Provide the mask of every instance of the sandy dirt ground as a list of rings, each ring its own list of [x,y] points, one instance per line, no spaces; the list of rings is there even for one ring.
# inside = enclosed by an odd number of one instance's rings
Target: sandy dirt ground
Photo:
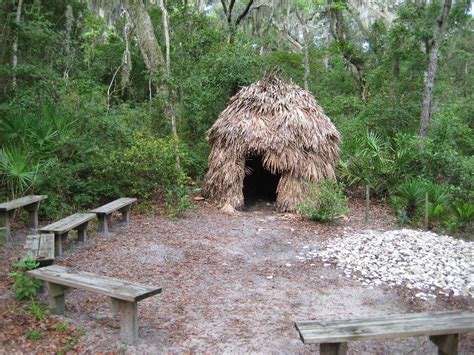
[[[370,288],[346,277],[333,266],[325,266],[319,261],[300,261],[299,256],[304,254],[308,245],[314,250],[323,241],[339,235],[345,230],[377,229],[384,230],[397,228],[392,224],[393,218],[383,206],[373,205],[369,225],[363,225],[363,209],[361,203],[352,202],[350,213],[336,226],[305,221],[293,215],[276,213],[270,207],[250,209],[235,215],[224,214],[211,207],[202,205],[182,219],[171,221],[164,217],[132,214],[130,227],[113,222],[112,233],[106,236],[92,232],[89,241],[83,245],[71,240],[64,255],[56,263],[99,274],[162,287],[163,293],[139,302],[139,343],[133,347],[119,342],[119,321],[112,313],[104,297],[81,290],[72,290],[66,297],[67,312],[65,316],[56,316],[59,320],[72,322],[85,333],[80,339],[80,351],[147,353],[180,352],[213,353],[301,353],[318,352],[318,345],[303,345],[294,326],[294,321],[314,319],[335,319],[437,310],[460,309],[474,309],[472,300],[465,298],[449,298],[424,301],[414,298],[412,292],[401,288],[376,287]],[[380,341],[353,342],[349,344],[350,354],[436,354],[436,348],[424,337]],[[462,335],[460,341],[459,351],[465,354],[474,353],[474,335]],[[8,290],[2,289],[0,298],[11,297]]]

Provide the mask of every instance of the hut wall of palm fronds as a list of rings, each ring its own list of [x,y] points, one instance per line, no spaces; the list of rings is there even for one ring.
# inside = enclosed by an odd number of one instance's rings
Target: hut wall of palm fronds
[[[277,189],[277,207],[283,211],[294,211],[302,199],[306,181],[316,182],[322,179],[335,177],[335,170],[339,154],[340,136],[336,128],[318,104],[313,95],[292,83],[278,79],[273,73],[258,82],[242,89],[230,99],[229,105],[220,115],[208,132],[208,139],[211,146],[208,167],[203,189],[205,196],[216,200],[221,206],[244,207],[243,185],[246,171],[245,159],[252,156],[260,156],[264,168],[274,174],[281,174]]]

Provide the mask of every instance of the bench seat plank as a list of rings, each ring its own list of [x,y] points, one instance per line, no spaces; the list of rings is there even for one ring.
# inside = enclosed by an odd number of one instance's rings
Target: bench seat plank
[[[137,199],[135,198],[120,198],[107,204],[92,210],[90,212],[94,213],[103,214],[110,214],[137,201]]]
[[[419,313],[383,316],[379,317],[360,319],[325,321],[314,321],[296,322],[295,324],[301,338],[305,344],[320,343],[336,343],[361,340],[432,335],[441,335],[465,333],[474,331],[474,313],[466,311],[450,311],[446,312]]]
[[[64,233],[69,231],[97,217],[94,213],[77,213],[60,220],[53,223],[47,226],[39,228],[39,231],[44,233],[45,232]]]
[[[142,285],[103,276],[99,276],[88,272],[80,272],[64,267],[56,265],[33,270],[28,272],[31,276],[41,280],[70,287],[83,289],[118,299],[131,302],[136,302],[151,296],[161,293],[161,288],[146,285]]]
[[[0,203],[0,211],[9,211],[17,209],[43,200],[47,198],[47,196],[45,195],[29,195],[17,199],[2,203]]]

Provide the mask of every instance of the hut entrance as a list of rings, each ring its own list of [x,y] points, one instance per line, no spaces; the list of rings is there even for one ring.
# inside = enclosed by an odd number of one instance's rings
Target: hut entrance
[[[277,195],[277,187],[279,182],[280,176],[279,174],[273,174],[264,168],[262,162],[262,158],[259,156],[246,157],[246,170],[251,170],[251,174],[245,176],[243,190],[245,205],[250,206],[262,200],[268,202],[272,202],[276,201]]]

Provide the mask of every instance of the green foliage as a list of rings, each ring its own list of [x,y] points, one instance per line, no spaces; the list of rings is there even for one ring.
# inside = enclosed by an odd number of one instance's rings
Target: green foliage
[[[44,333],[38,330],[29,330],[25,333],[25,337],[30,340],[35,340],[33,341],[41,340],[45,335]]]
[[[450,214],[451,195],[448,186],[434,183],[426,179],[420,178],[411,178],[402,183],[392,192],[391,199],[391,204],[399,217],[400,222],[414,224],[420,223],[424,217],[424,213],[426,194],[428,194],[428,216],[432,227],[434,222],[445,222]]]
[[[396,190],[391,197],[391,201],[393,208],[397,211],[397,215],[405,217],[410,221],[414,218],[422,215],[423,202],[425,197],[426,185],[426,180],[411,179],[406,181],[396,188]]]
[[[458,204],[453,207],[455,218],[454,220],[456,228],[463,229],[467,231],[472,231],[474,228],[474,204],[464,203]]]
[[[367,131],[361,136],[354,137],[345,141],[343,149],[351,153],[343,157],[340,171],[350,185],[369,185],[375,193],[383,193],[387,190],[393,162],[390,155],[390,147],[382,136],[371,131]]]
[[[8,274],[8,275],[14,279],[13,289],[15,290],[16,297],[19,299],[29,299],[33,297],[36,293],[37,289],[42,285],[41,281],[30,277],[26,273],[26,271],[34,269],[38,267],[40,263],[30,259],[26,259],[21,261],[13,263],[13,267],[17,270]]]
[[[4,147],[0,152],[0,179],[6,187],[11,197],[16,198],[29,189],[35,181],[38,169],[38,165],[35,165],[32,161],[31,153],[21,146],[12,146],[10,147]]]
[[[183,94],[183,111],[188,117],[188,122],[186,128],[193,140],[204,138],[205,134],[227,103],[228,99],[238,91],[241,86],[248,85],[258,79],[263,73],[263,62],[257,51],[252,46],[245,44],[222,46],[209,53],[194,65],[195,69],[191,75],[185,79],[182,86]]]
[[[298,206],[298,211],[303,215],[315,221],[328,222],[333,222],[348,210],[347,205],[347,199],[344,194],[342,184],[338,183],[336,180],[323,180],[318,183],[307,183],[307,187],[302,204]]]
[[[130,146],[123,149],[112,152],[107,152],[97,149],[96,153],[99,158],[98,165],[103,180],[112,179],[115,181],[115,185],[122,194],[134,196],[139,196],[143,199],[148,199],[155,193],[160,191],[164,192],[174,186],[178,186],[186,181],[186,176],[182,169],[176,164],[176,156],[181,154],[177,147],[179,143],[172,138],[162,139],[153,138],[143,133],[136,133]]]

